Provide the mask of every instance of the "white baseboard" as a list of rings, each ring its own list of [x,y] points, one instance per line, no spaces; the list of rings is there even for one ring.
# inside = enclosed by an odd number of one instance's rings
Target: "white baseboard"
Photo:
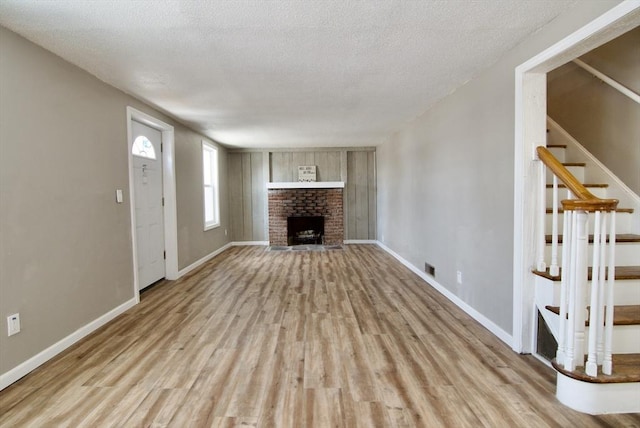
[[[227,244],[209,254],[188,266],[178,272],[178,278],[180,278],[188,273],[192,271],[213,258],[227,249],[231,247],[235,243],[227,243]]]
[[[344,240],[344,244],[346,245],[353,244],[376,244],[379,242],[376,240]]]
[[[492,321],[469,305],[436,281],[434,277],[423,272],[396,253],[380,241],[376,241],[377,245],[399,261],[435,289],[487,329],[498,338],[511,347],[512,345],[513,337]]]
[[[0,376],[0,391],[21,378],[74,344],[130,308],[136,305],[136,298],[131,299],[74,332],[43,351]],[[245,245],[268,245],[267,241],[252,241],[250,242],[231,242],[188,266],[178,272],[178,279],[205,263],[232,246]]]
[[[233,246],[267,246],[269,245],[269,241],[235,241],[230,244]]]
[[[118,316],[136,304],[136,299],[133,298],[129,300],[89,323],[74,332],[36,355],[0,376],[0,391],[18,380],[71,346]]]
[[[202,258],[188,266],[178,272],[178,278],[182,277],[218,255],[227,249],[234,246],[266,246],[270,245],[268,241],[235,241],[227,243],[227,244]]]

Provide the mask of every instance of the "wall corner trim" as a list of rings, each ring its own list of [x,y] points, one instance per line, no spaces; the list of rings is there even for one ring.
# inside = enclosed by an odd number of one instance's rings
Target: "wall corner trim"
[[[439,283],[431,276],[421,271],[410,263],[405,259],[384,244],[379,241],[374,241],[378,246],[392,256],[422,279],[428,284],[470,316],[498,338],[511,347],[513,337],[492,321],[456,296]]]
[[[0,376],[0,391],[15,382],[51,359],[74,344],[137,304],[137,300],[132,298],[77,330],[39,353]]]

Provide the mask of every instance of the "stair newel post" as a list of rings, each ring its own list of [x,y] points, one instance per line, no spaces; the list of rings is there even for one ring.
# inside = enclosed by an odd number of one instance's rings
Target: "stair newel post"
[[[602,366],[602,370],[604,374],[611,375],[613,367],[612,360],[613,330],[614,308],[614,293],[615,271],[615,252],[616,230],[616,215],[615,208],[609,212],[611,222],[609,236],[608,276],[605,309],[605,331],[604,356]]]
[[[584,366],[585,346],[585,323],[587,318],[586,297],[586,290],[588,278],[588,215],[586,211],[579,209],[576,213],[576,218],[577,228],[574,240],[576,244],[575,273],[576,277],[575,287],[576,293],[575,305],[574,309],[575,313],[574,325],[575,331],[575,339],[574,362],[575,366]]]
[[[571,232],[567,239],[563,239],[563,245],[567,245],[569,257],[563,261],[563,270],[568,277],[568,294],[566,338],[566,351],[564,364],[564,368],[571,371],[575,369],[575,362],[574,358],[576,343],[576,293],[577,289],[576,284],[576,266],[575,262],[576,258],[577,242],[577,213],[565,210],[565,215],[570,212],[570,226]]]
[[[559,319],[559,327],[558,348],[556,356],[556,362],[565,363],[567,344],[567,309],[569,298],[569,293],[570,283],[569,279],[570,265],[570,248],[572,224],[572,215],[573,211],[565,211],[563,218],[564,244],[562,248],[562,268],[565,273],[561,278],[560,298]]]
[[[546,245],[545,232],[546,202],[546,167],[543,162],[539,162],[538,210],[539,214],[537,224],[537,252],[536,269],[541,272],[546,270],[545,255],[545,249]]]
[[[549,274],[555,276],[559,276],[558,255],[558,186],[558,180],[557,176],[553,173],[553,178],[552,217],[552,239],[551,258],[551,262]]]
[[[600,321],[599,317],[600,311],[600,305],[599,301],[600,293],[600,282],[599,284],[600,274],[601,238],[601,211],[596,211],[594,215],[594,235],[593,248],[592,271],[592,278],[590,290],[590,303],[589,324],[588,349],[588,355],[585,370],[586,374],[590,376],[597,376],[597,346]]]

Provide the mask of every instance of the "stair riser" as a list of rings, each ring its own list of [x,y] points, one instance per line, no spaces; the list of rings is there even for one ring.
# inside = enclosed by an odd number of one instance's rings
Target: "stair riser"
[[[616,230],[618,234],[637,233],[636,229],[633,225],[633,217],[631,213],[616,213]],[[546,214],[545,221],[545,230],[547,234],[551,234],[552,228],[552,219],[553,215],[549,213],[550,214]],[[564,221],[563,220],[563,213],[560,213],[558,217],[558,225],[559,233],[562,234]],[[593,221],[590,221],[590,229],[593,229]]]
[[[635,266],[640,265],[640,243],[635,242],[633,243],[616,243],[615,252],[615,264],[618,266]],[[551,260],[551,244],[548,244],[545,249],[545,259],[549,264]],[[593,249],[593,245],[589,243],[588,258],[588,265],[592,266]],[[558,262],[560,266],[562,262],[562,244],[560,244],[558,248]]]
[[[558,145],[563,144],[565,145],[569,143],[562,133],[557,129],[553,126],[553,124],[548,122],[547,125],[548,130],[547,135],[547,145],[552,145],[556,144]]]
[[[570,408],[581,412],[595,415],[599,414],[616,413],[635,413],[640,412],[640,402],[637,398],[640,394],[640,383],[614,383],[600,384],[585,382],[573,379],[558,372],[558,378],[556,395],[559,401]]]
[[[586,182],[585,181],[585,167],[583,166],[567,166],[566,168],[576,179],[582,183]],[[546,174],[546,180],[547,184],[552,184],[553,180],[553,174],[549,172],[549,173]]]
[[[615,326],[613,333],[613,353],[619,354],[640,353],[640,325],[625,325],[623,326]],[[587,336],[588,334],[588,327],[587,329]]]
[[[617,280],[614,284],[614,305],[625,305],[640,304],[640,279],[636,280]],[[560,297],[561,285],[560,281],[553,281],[536,275],[536,293],[540,294],[539,304],[543,307],[547,305],[560,306]],[[589,281],[587,287],[587,301],[590,301],[591,281]]]
[[[614,326],[613,335],[612,348],[614,354],[621,354],[640,353],[640,325],[620,325]],[[559,331],[559,316],[555,314],[551,314],[551,316],[546,318],[550,325],[550,330],[555,333],[555,332]],[[589,327],[585,327],[586,346],[585,351],[588,350]],[[547,311],[543,307],[540,311]],[[558,339],[556,335],[556,340]]]
[[[607,187],[588,187],[587,189],[595,196],[599,198],[607,198]],[[559,187],[558,192],[558,203],[561,208],[561,201],[568,198],[566,188]],[[551,209],[553,198],[553,188],[546,188],[546,197],[547,207]]]
[[[566,148],[548,147],[548,150],[561,162],[566,162]],[[548,144],[552,144],[550,143],[548,142]]]

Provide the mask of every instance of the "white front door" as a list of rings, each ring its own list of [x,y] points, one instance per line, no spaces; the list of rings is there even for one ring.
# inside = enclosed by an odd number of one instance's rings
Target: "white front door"
[[[132,149],[134,180],[134,189],[138,281],[140,290],[165,277],[164,242],[163,195],[162,159],[161,146],[162,136],[161,132],[143,124],[132,120],[131,124],[133,144]]]

